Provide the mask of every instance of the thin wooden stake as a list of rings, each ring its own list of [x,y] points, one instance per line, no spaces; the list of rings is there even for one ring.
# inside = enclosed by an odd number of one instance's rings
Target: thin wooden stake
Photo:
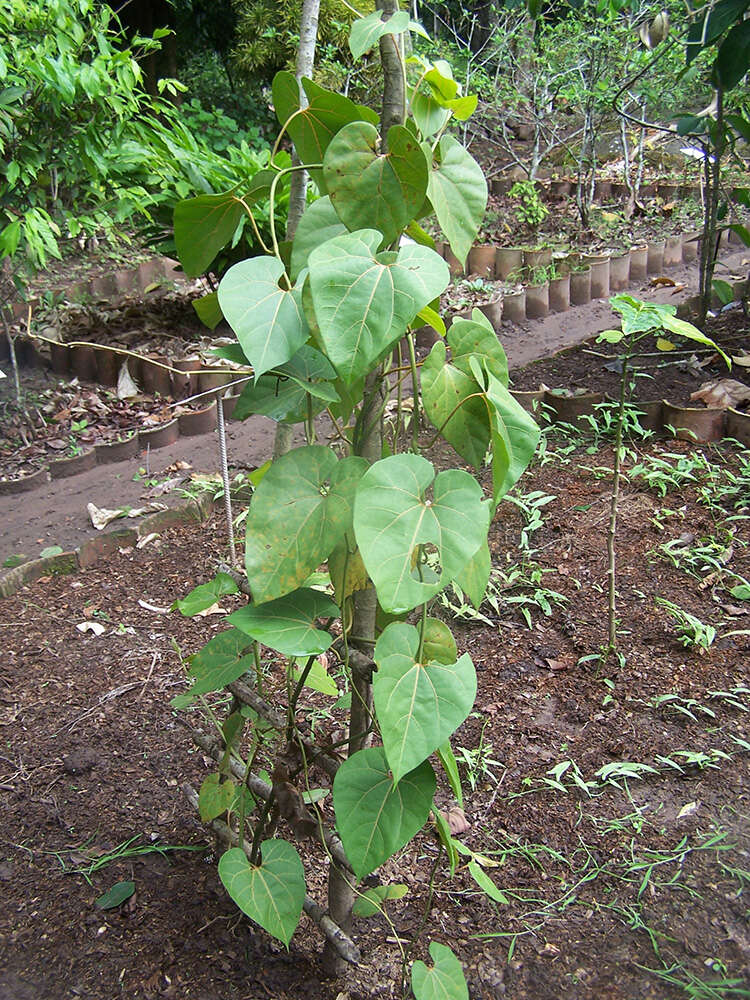
[[[226,440],[226,432],[223,405],[223,399],[220,394],[217,398],[217,423],[218,429],[221,470],[224,492],[224,501],[228,532],[231,564],[234,568],[237,562],[231,502]]]

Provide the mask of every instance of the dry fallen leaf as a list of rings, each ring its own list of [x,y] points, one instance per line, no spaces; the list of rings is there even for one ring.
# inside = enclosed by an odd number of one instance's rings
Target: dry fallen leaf
[[[218,602],[210,607],[195,613],[192,617],[196,618],[199,617],[206,617],[221,614],[225,615],[228,614],[228,610],[221,607]]]
[[[159,614],[170,614],[170,607],[161,607],[155,606],[141,599],[137,601],[138,605],[146,610]]]
[[[141,549],[155,540],[160,537],[160,533],[156,532],[152,532],[137,541],[136,546],[137,549]]]
[[[101,530],[114,520],[126,516],[126,511],[123,509],[113,509],[99,508],[94,504],[90,502],[86,506],[93,525],[97,530]]]
[[[728,378],[711,379],[702,384],[698,390],[691,394],[690,399],[702,402],[708,407],[714,407],[722,409],[737,408],[743,404],[750,402],[750,387],[734,379]]]
[[[653,287],[673,287],[677,284],[673,279],[665,276],[659,276],[651,279],[650,284]]]
[[[448,825],[450,832],[452,836],[457,836],[466,832],[471,828],[463,810],[457,806],[453,806],[447,810],[440,810],[441,815]]]
[[[85,621],[75,625],[76,629],[83,633],[91,632],[96,636],[100,636],[105,633],[106,629],[101,623],[92,621]]]

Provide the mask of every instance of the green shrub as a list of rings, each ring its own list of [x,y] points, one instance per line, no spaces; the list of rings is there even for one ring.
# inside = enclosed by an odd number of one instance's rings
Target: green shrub
[[[519,181],[514,184],[509,193],[511,198],[516,199],[519,203],[514,213],[518,221],[525,225],[530,229],[535,229],[542,223],[549,213],[548,209],[541,201],[536,184],[532,181]]]

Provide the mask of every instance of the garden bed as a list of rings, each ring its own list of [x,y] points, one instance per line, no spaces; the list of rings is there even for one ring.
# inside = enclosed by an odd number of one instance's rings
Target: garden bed
[[[691,396],[710,380],[730,378],[750,388],[750,324],[738,306],[707,321],[706,332],[729,356],[745,359],[745,364],[735,363],[730,372],[716,351],[683,341],[675,352],[657,349],[657,337],[650,335],[639,343],[639,352],[633,363],[637,376],[633,401],[659,400],[666,399],[677,405],[702,407],[704,403],[692,401]],[[531,364],[513,374],[513,389],[519,391],[534,391],[543,386],[573,397],[591,393],[615,398],[619,395],[620,373],[616,346],[592,340]],[[739,405],[740,410],[749,409],[746,401]]]
[[[548,437],[544,464],[535,463],[514,492],[517,503],[504,502],[489,536],[496,576],[481,620],[453,621],[462,604],[450,595],[454,610],[436,603],[478,668],[477,709],[453,738],[466,789],[464,844],[478,854],[501,902],[488,899],[463,867],[453,879],[439,866],[430,916],[414,957],[426,958],[426,938],[451,944],[465,967],[472,997],[526,1000],[629,998],[676,1000],[706,982],[721,996],[750,973],[747,932],[748,772],[748,688],[750,602],[730,592],[750,575],[746,506],[750,483],[746,456],[730,447],[698,450],[683,442],[642,446],[638,458],[682,467],[682,475],[661,498],[657,479],[628,478],[620,506],[619,547],[621,648],[626,663],[597,672],[587,659],[605,641],[606,531],[610,486],[600,470],[612,462],[611,448],[592,455],[555,432]],[[198,784],[208,771],[168,706],[185,685],[176,647],[186,656],[215,633],[212,616],[190,620],[166,611],[174,599],[210,576],[227,543],[218,517],[206,527],[166,530],[162,553],[125,547],[83,575],[46,578],[3,602],[0,714],[6,744],[0,777],[5,843],[0,872],[6,903],[0,912],[0,989],[14,997],[208,997],[364,998],[397,996],[400,967],[393,934],[408,941],[420,922],[438,844],[429,828],[375,876],[407,885],[406,898],[390,905],[391,926],[379,917],[354,922],[364,964],[338,983],[322,979],[317,933],[304,920],[287,953],[238,913],[218,881],[211,840],[182,796],[182,781]],[[654,601],[668,599],[718,635],[702,652],[694,625],[692,645],[682,646],[675,619]],[[304,701],[321,735],[335,736],[341,717],[316,695]],[[121,879],[135,882],[135,895],[113,910],[98,910],[94,901]],[[324,872],[310,862],[307,892],[323,902]],[[103,625],[101,636],[75,628],[87,621]],[[576,778],[593,783],[584,794]]]
[[[0,433],[0,492],[19,491],[37,484],[36,474],[48,467],[53,478],[68,476],[100,464],[106,464],[133,457],[141,447],[159,447],[173,443],[181,433],[187,436],[212,430],[216,421],[215,404],[207,400],[174,404],[170,398],[140,394],[120,399],[115,391],[95,385],[66,380],[43,369],[24,369],[22,379],[27,400],[21,414],[13,404],[13,389],[10,378],[0,383],[0,404],[5,412]]]

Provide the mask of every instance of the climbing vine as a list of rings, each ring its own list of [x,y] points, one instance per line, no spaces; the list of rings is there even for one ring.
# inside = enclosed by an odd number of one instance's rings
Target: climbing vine
[[[463,93],[447,62],[404,56],[403,32],[421,29],[396,7],[354,21],[349,45],[356,59],[379,44],[383,61],[403,79],[402,97],[384,101],[387,128],[372,110],[303,79],[305,103],[292,73],[277,74],[272,97],[281,128],[276,150],[286,135],[321,193],[305,210],[291,244],[279,240],[273,220],[275,195],[290,167],[273,158],[252,189],[191,199],[176,216],[176,242],[212,258],[228,241],[257,196],[270,199],[272,240],[267,253],[233,265],[218,286],[217,303],[238,341],[216,352],[254,375],[239,399],[236,415],[262,414],[303,428],[306,442],[261,469],[247,517],[244,574],[230,567],[177,603],[184,614],[196,614],[228,593],[247,593],[248,603],[227,617],[226,628],[189,659],[190,690],[172,701],[177,709],[200,704],[213,729],[210,736],[190,726],[196,742],[218,765],[192,799],[227,847],[219,860],[219,876],[234,902],[255,922],[288,946],[304,910],[321,927],[329,963],[359,960],[351,932],[352,913],[386,912],[386,901],[403,895],[403,885],[364,888],[361,882],[418,835],[431,817],[452,872],[460,853],[434,798],[440,771],[460,804],[463,795],[450,739],[471,712],[476,693],[476,670],[468,653],[460,654],[448,626],[430,615],[430,602],[453,581],[479,606],[491,571],[487,532],[501,500],[529,463],[538,441],[538,427],[508,392],[508,361],[491,325],[479,311],[445,329],[438,302],[449,281],[448,267],[422,223],[432,216],[456,256],[464,261],[483,217],[488,192],[481,168],[449,130],[472,115],[477,99]],[[432,965],[411,965],[411,987],[416,998],[468,996],[460,964],[448,946],[431,944]],[[335,708],[348,707],[347,736],[337,744],[322,743],[303,710],[309,690],[338,699],[334,671],[347,690]],[[418,450],[424,420],[476,471],[491,463],[490,495],[463,467],[438,471]],[[295,838],[316,839],[331,863],[327,907],[310,899]],[[417,363],[414,330],[428,324],[441,335],[422,365]],[[317,442],[315,417],[325,413],[334,432],[329,446]],[[222,690],[230,694],[223,717],[206,697]],[[384,420],[395,412],[396,427],[385,439]],[[330,796],[335,821],[319,805]],[[402,951],[405,972],[412,951]]]

